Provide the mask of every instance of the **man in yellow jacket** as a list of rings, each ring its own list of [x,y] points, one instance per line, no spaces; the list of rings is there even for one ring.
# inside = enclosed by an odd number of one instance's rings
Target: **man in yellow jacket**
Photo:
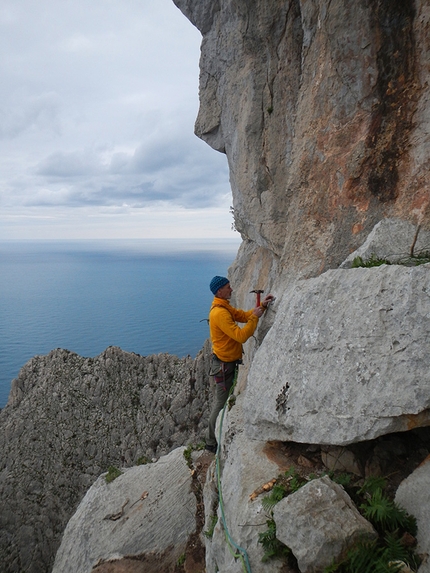
[[[248,311],[237,309],[230,305],[229,301],[233,292],[228,279],[220,276],[215,276],[210,283],[210,289],[215,296],[209,314],[210,335],[213,353],[210,372],[216,383],[216,392],[215,399],[210,416],[206,436],[206,449],[215,453],[217,449],[217,442],[215,436],[215,428],[217,417],[226,402],[234,380],[236,368],[241,361],[243,350],[241,345],[252,336],[265,309],[274,299],[273,295],[267,295],[260,305]],[[237,322],[246,324],[242,328],[238,327]]]

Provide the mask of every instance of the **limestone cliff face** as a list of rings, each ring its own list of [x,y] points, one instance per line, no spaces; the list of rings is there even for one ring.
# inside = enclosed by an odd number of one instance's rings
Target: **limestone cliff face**
[[[203,35],[200,66],[200,108],[195,127],[196,134],[217,150],[226,153],[230,169],[236,227],[255,252],[248,261],[266,268],[279,262],[289,275],[308,277],[338,266],[346,256],[363,242],[375,224],[384,217],[396,216],[428,227],[430,194],[426,179],[429,165],[430,141],[430,103],[427,82],[430,70],[429,6],[427,0],[361,0],[354,2],[343,0],[267,0],[261,3],[242,0],[173,0]]]
[[[265,514],[261,503],[250,504],[250,495],[292,462],[282,464],[274,443],[287,440],[337,446],[407,430],[429,424],[428,362],[426,354],[429,308],[429,265],[418,271],[383,268],[376,274],[352,270],[334,271],[357,249],[371,236],[376,237],[379,223],[387,223],[382,241],[372,240],[367,254],[394,255],[397,260],[410,252],[418,226],[421,234],[430,230],[430,192],[427,180],[430,149],[430,6],[428,0],[268,0],[260,3],[243,0],[172,0],[202,33],[200,69],[200,108],[194,132],[216,150],[226,154],[230,170],[235,224],[244,241],[230,272],[237,306],[250,307],[250,289],[263,288],[279,298],[261,322],[254,340],[248,343],[236,404],[226,416],[220,440],[223,469],[220,481],[230,534],[240,546],[246,548],[253,571],[282,571],[285,563],[262,564],[257,538]],[[423,559],[419,573],[430,572],[428,523],[430,510],[422,484],[429,484],[430,464],[423,464],[423,476],[414,474],[398,496],[418,520],[418,550]],[[211,501],[217,486],[215,478],[206,485],[206,528],[214,512],[220,519],[206,548],[206,571],[239,572],[226,545],[222,513]],[[285,522],[293,524],[295,542],[301,540],[293,554],[317,555],[306,543],[310,532],[300,531],[294,515],[285,510]],[[362,475],[391,475],[393,455],[384,471],[370,459],[364,460]],[[321,570],[322,561],[298,567],[302,572]],[[294,464],[300,471],[311,449]],[[421,248],[429,250],[428,234]],[[420,320],[410,323],[417,310]],[[421,462],[429,452],[423,447]],[[353,430],[364,421],[367,427]],[[392,234],[391,225],[401,230]]]

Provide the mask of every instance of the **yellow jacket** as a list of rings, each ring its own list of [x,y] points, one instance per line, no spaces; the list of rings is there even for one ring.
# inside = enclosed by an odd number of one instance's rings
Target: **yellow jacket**
[[[231,362],[241,359],[243,351],[242,344],[248,340],[253,334],[258,324],[258,317],[253,314],[253,310],[245,311],[232,307],[228,300],[222,299],[215,297],[210,310],[209,317],[210,336],[212,344],[213,353],[223,362]],[[235,322],[246,323],[245,327],[241,328]]]

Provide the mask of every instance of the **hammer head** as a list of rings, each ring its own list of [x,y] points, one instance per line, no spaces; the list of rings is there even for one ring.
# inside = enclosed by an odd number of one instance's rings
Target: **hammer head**
[[[249,292],[254,293],[256,293],[256,306],[260,306],[260,294],[264,292],[263,290],[255,289]]]

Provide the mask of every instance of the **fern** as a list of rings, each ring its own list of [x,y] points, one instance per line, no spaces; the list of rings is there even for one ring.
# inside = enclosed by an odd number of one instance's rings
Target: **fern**
[[[400,573],[404,563],[408,565],[416,571],[420,564],[419,558],[410,547],[405,546],[401,536],[406,531],[415,536],[417,529],[415,517],[409,515],[393,501],[383,493],[387,483],[385,479],[380,477],[368,477],[356,494],[361,501],[360,510],[364,517],[370,521],[379,533],[379,539],[371,541],[362,541],[350,549],[342,561],[332,564],[324,569],[324,573]]]
[[[281,484],[275,484],[269,495],[262,499],[262,504],[264,511],[271,512],[274,506],[285,497],[286,493],[286,488]]]
[[[386,546],[384,550],[384,555],[388,561],[401,561],[408,562],[410,558],[410,553],[408,549],[404,546],[398,538],[397,535],[391,532],[385,536],[385,542]]]
[[[362,486],[358,491],[358,495],[363,495],[367,493],[373,495],[377,490],[381,490],[381,491],[385,489],[387,484],[386,480],[382,477],[370,476],[364,482]]]
[[[398,573],[400,572],[402,567],[402,563],[397,562],[392,562],[388,561],[382,556],[380,561],[377,562],[375,566],[375,572],[373,573]]]
[[[356,268],[363,267],[368,268],[380,266],[384,264],[388,265],[395,264],[406,266],[416,266],[429,263],[430,261],[430,251],[422,251],[418,253],[398,259],[394,263],[387,259],[378,257],[373,253],[370,258],[366,260],[359,256],[354,258],[352,264],[352,268]]]
[[[328,566],[326,566],[323,571],[323,573],[337,573],[339,570],[340,572],[341,563],[339,563],[331,562],[333,563]]]
[[[420,562],[419,556],[415,555],[412,549],[405,546],[399,538],[397,532],[391,532],[386,535],[384,539],[385,542],[384,557],[388,562],[398,561],[406,563],[413,569],[418,569]]]
[[[388,532],[392,532],[398,529],[406,530],[415,535],[416,533],[416,520],[383,494],[381,490],[377,489],[368,502],[361,505],[362,512],[365,518],[372,522],[375,527],[379,530],[384,530]]]
[[[295,466],[291,466],[289,470],[285,472],[285,476],[286,478],[290,478],[288,483],[290,492],[293,493],[299,490],[301,487],[307,483],[307,480],[306,480],[299,475],[294,467]]]
[[[408,563],[411,561],[410,557],[400,550],[400,541],[391,539],[392,546],[389,548],[384,548],[379,545],[377,541],[363,541],[359,543],[347,553],[345,560],[337,564],[334,563],[324,569],[324,573],[398,573],[401,568],[401,561]],[[395,557],[395,555],[403,555],[403,559]]]
[[[430,251],[422,251],[424,252],[417,253],[415,256],[411,257],[412,260],[416,266],[423,264],[429,263],[430,261]]]
[[[331,480],[338,484],[343,486],[344,487],[351,485],[351,481],[352,477],[351,474],[345,473],[335,474],[335,473],[331,471],[331,472],[327,473]]]
[[[261,561],[266,562],[269,560],[275,558],[280,558],[289,556],[291,552],[290,548],[288,547],[276,538],[276,525],[274,519],[270,519],[265,522],[269,528],[265,531],[258,534],[258,542],[263,545],[264,553]]]
[[[376,573],[376,567],[381,555],[381,549],[378,547],[376,542],[361,542],[353,549],[348,552],[348,559],[345,565],[345,569],[339,570],[345,573]]]

